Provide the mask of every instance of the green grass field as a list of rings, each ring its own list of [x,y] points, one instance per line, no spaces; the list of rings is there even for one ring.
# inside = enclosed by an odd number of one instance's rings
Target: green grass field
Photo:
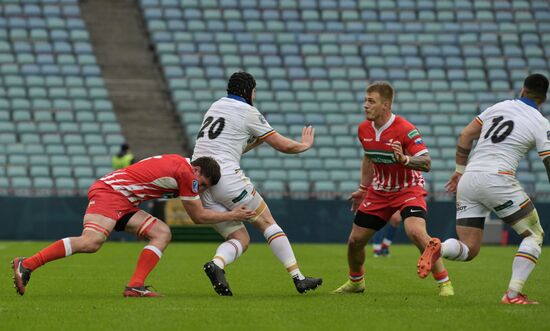
[[[123,288],[131,275],[143,243],[108,243],[96,254],[75,256],[48,264],[33,274],[24,298],[17,295],[12,286],[10,262],[14,256],[28,256],[48,244],[37,242],[0,242],[1,281],[0,286],[0,329],[75,330],[123,329],[142,330],[295,330],[299,329],[320,330],[382,329],[387,330],[489,330],[547,330],[550,323],[550,267],[544,252],[525,289],[531,297],[542,302],[537,306],[511,306],[499,304],[499,300],[508,284],[515,247],[484,247],[476,260],[468,263],[446,262],[457,294],[452,298],[440,298],[432,278],[421,280],[415,274],[415,266],[418,255],[416,249],[409,245],[393,246],[390,258],[367,258],[366,267],[367,289],[364,294],[332,295],[331,291],[347,279],[346,245],[308,244],[293,245],[304,274],[324,277],[323,287],[302,296],[296,292],[289,276],[265,244],[253,244],[241,259],[227,268],[227,276],[234,293],[234,297],[220,297],[215,294],[201,267],[213,254],[216,244],[171,244],[149,281],[165,298],[122,298]]]

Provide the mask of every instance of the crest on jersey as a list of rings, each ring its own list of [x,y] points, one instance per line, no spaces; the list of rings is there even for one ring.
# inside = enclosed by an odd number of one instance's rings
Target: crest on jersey
[[[416,129],[411,130],[407,135],[410,139],[411,139],[416,136],[420,135],[419,131]]]
[[[263,115],[259,115],[259,120],[262,124],[266,124],[267,122],[264,117]]]
[[[550,140],[550,131],[547,131],[547,140]]]
[[[193,180],[192,185],[192,190],[194,193],[198,193],[199,189],[199,184],[198,180]]]

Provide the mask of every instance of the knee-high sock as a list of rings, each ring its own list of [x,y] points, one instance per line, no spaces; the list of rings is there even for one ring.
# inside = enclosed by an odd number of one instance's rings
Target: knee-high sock
[[[382,244],[388,247],[390,246],[394,239],[397,228],[397,225],[395,228],[392,224],[388,224],[386,227],[384,238]]]
[[[136,269],[131,279],[127,285],[131,287],[135,287],[144,286],[145,280],[154,267],[155,267],[162,256],[162,251],[158,248],[151,245],[146,245],[142,251],[138,259]]]
[[[541,249],[535,241],[528,237],[522,241],[513,261],[512,270],[512,276],[509,285],[509,295],[513,297],[522,291],[523,286],[536,264],[541,253]]]
[[[72,255],[72,247],[69,238],[65,238],[55,242],[49,246],[43,249],[31,257],[27,258],[23,261],[23,267],[31,270],[31,271],[36,269],[48,262],[68,256]]]
[[[264,232],[264,236],[273,252],[277,257],[283,264],[289,273],[293,278],[304,279],[304,277],[300,271],[291,246],[289,241],[282,229],[275,223],[267,228]]]
[[[457,239],[452,238],[448,239],[441,244],[441,255],[445,258],[451,260],[466,261],[468,257],[469,249],[466,245]]]
[[[381,247],[382,247],[382,242],[384,238],[385,234],[384,236],[385,227],[376,232],[373,237],[372,240],[373,251],[380,251]]]
[[[212,260],[216,265],[223,269],[227,265],[235,261],[239,257],[243,254],[243,249],[242,245],[239,240],[235,239],[231,239],[222,243],[217,249],[214,257]]]

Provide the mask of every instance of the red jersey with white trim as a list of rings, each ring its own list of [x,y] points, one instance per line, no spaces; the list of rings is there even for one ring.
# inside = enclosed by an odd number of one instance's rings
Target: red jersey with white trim
[[[405,155],[416,156],[428,153],[428,150],[423,141],[420,133],[415,126],[402,117],[392,114],[388,122],[379,129],[374,128],[374,122],[367,120],[360,124],[358,130],[358,137],[363,147],[365,155],[373,162],[374,170],[374,176],[371,184],[371,188],[378,191],[395,192],[412,187],[419,187],[423,189],[424,185],[424,179],[420,172],[406,167],[401,164],[396,162],[390,143],[398,140],[401,144]]]
[[[122,194],[132,203],[137,206],[143,201],[160,198],[166,195],[174,195],[183,200],[194,200],[199,199],[198,191],[199,187],[199,182],[192,170],[192,167],[188,159],[176,154],[168,154],[147,158],[125,168],[110,173],[98,179],[108,185],[114,190]]]

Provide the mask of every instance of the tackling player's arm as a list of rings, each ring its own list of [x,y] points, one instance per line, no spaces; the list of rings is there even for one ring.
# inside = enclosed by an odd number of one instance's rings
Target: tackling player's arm
[[[186,211],[193,221],[197,224],[213,224],[228,221],[244,221],[253,217],[256,215],[255,211],[250,210],[244,206],[240,206],[228,212],[219,212],[213,211],[203,208],[201,200],[197,199],[195,200],[181,200]]]
[[[455,159],[456,163],[456,167],[455,171],[445,186],[447,192],[456,192],[459,180],[464,172],[472,146],[474,141],[480,137],[482,126],[477,118],[473,120],[463,129],[458,138],[456,149]]]
[[[349,199],[352,201],[351,211],[356,211],[363,200],[367,191],[367,189],[370,185],[372,181],[374,174],[374,168],[371,160],[366,156],[363,157],[361,168],[361,179],[359,187],[356,191],[352,193]]]
[[[302,131],[302,136],[301,143],[288,138],[278,133],[271,134],[264,139],[264,141],[277,150],[283,153],[290,154],[295,154],[303,152],[307,150],[312,146],[314,139],[314,128],[311,126],[305,126]]]

